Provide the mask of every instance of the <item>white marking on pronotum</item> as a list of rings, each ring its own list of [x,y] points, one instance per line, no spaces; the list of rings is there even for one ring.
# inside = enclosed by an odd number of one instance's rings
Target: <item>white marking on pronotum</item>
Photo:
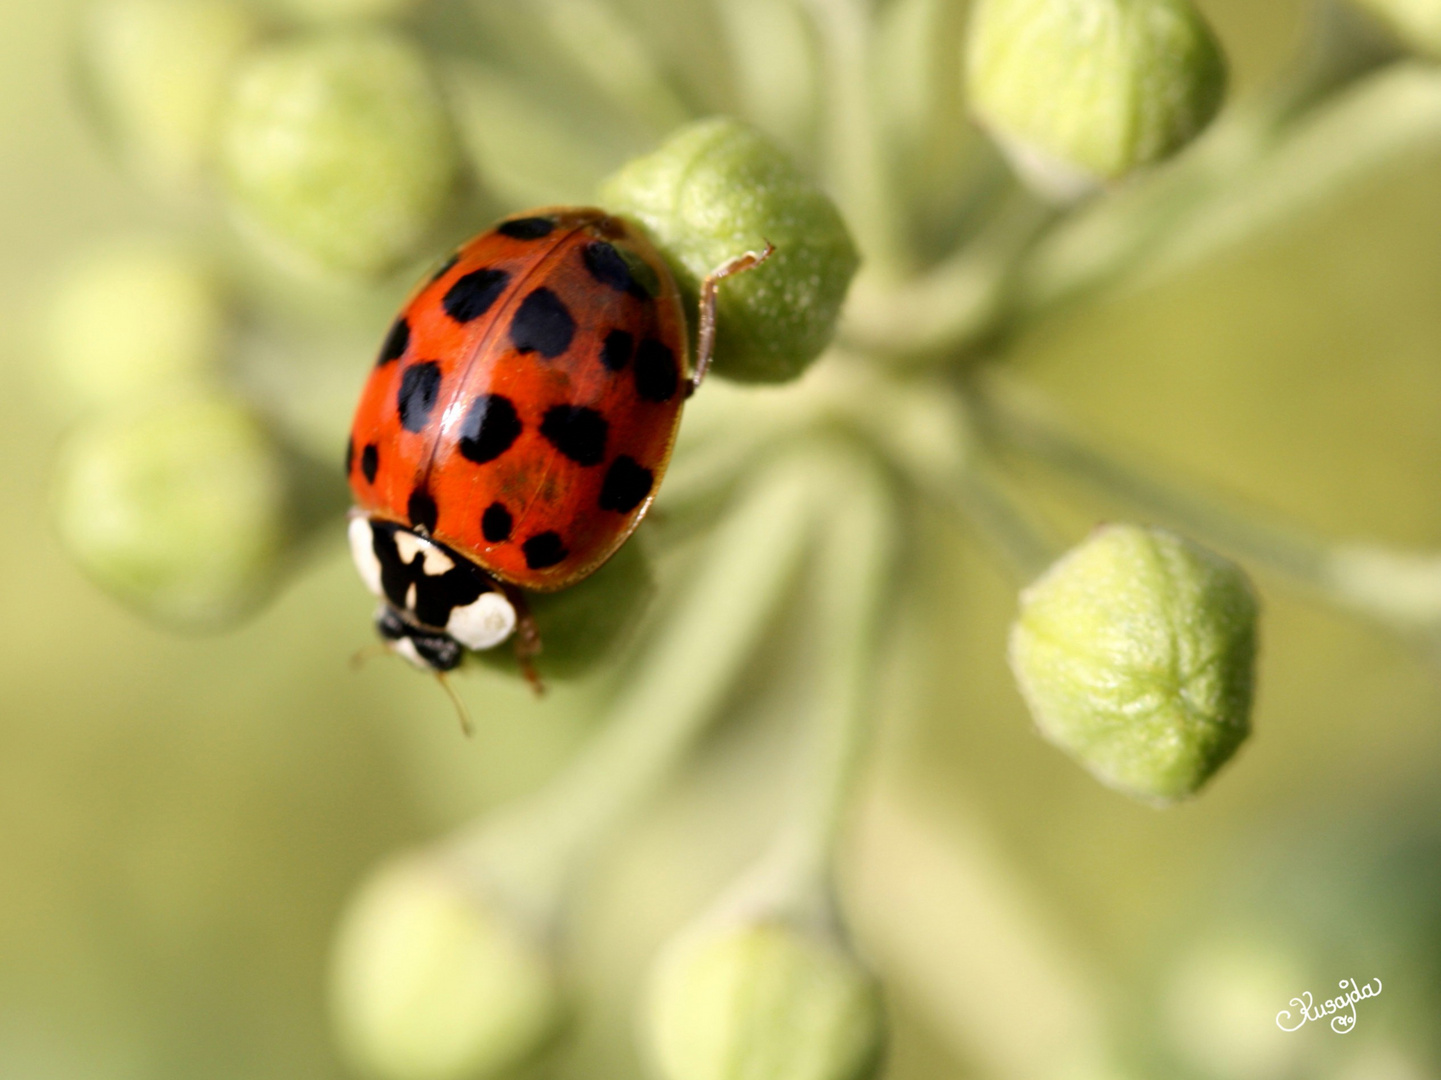
[[[485,650],[498,645],[511,635],[515,628],[517,620],[515,609],[501,592],[493,591],[484,593],[471,604],[453,609],[446,625],[446,632],[459,643],[473,650]]]
[[[441,576],[454,568],[455,564],[446,554],[424,539],[404,530],[396,530],[395,537],[397,550],[403,563],[412,566],[418,553],[423,558],[422,569],[427,576]]]
[[[405,607],[412,612],[416,611],[417,597],[417,585],[413,582],[408,586],[405,598]]]
[[[432,665],[421,656],[412,640],[407,637],[401,637],[390,644],[393,651],[421,670],[426,671],[433,670]]]
[[[353,561],[361,578],[369,590],[378,597],[382,595],[381,565],[374,552],[374,534],[369,520],[363,516],[356,516],[351,518],[348,528],[348,534]]]

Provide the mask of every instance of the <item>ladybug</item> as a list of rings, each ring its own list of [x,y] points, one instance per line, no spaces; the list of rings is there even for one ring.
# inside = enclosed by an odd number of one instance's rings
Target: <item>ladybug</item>
[[[467,243],[414,292],[384,340],[354,417],[344,465],[356,505],[348,521],[351,553],[363,581],[381,602],[374,621],[383,643],[417,667],[441,675],[461,664],[465,651],[490,649],[513,637],[521,668],[539,690],[532,662],[541,645],[523,593],[563,590],[598,570],[633,532],[651,504],[670,457],[684,402],[705,377],[714,342],[716,286],[721,279],[761,263],[774,249],[742,253],[710,274],[702,284],[695,363],[690,363],[689,331],[676,282],[657,250],[633,224],[595,208],[545,208],[505,220]]]

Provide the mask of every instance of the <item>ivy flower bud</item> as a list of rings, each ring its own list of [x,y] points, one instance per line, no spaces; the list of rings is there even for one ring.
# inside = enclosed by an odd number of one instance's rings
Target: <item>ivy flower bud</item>
[[[645,1031],[659,1074],[667,1080],[861,1080],[872,1075],[879,1064],[884,1038],[883,1010],[878,987],[868,972],[841,946],[783,921],[749,921],[681,936],[661,956],[651,981]]]
[[[247,612],[266,598],[279,574],[290,536],[289,484],[281,455],[264,430],[241,404],[223,396],[186,393],[150,398],[81,428],[61,450],[53,495],[59,535],[72,556],[101,585],[152,618],[177,626],[217,626]]]
[[[1041,732],[1109,786],[1139,798],[1163,804],[1195,793],[1231,756],[1249,732],[1258,604],[1246,576],[1236,564],[1162,529],[1117,525],[1099,528],[1022,593],[1020,614],[1010,637],[1010,663]]]
[[[102,0],[89,8],[81,25],[80,56],[88,102],[128,168],[151,186],[170,193],[196,189],[211,156],[219,109],[229,77],[237,61],[259,34],[257,22],[244,4],[223,0]]]
[[[1360,7],[1371,12],[1387,25],[1408,45],[1433,57],[1441,56],[1441,6],[1433,0],[1355,0]]]
[[[332,961],[331,1006],[342,1049],[361,1072],[388,1080],[475,1080],[500,1075],[534,1055],[557,1029],[563,1014],[563,1000],[548,956],[514,917],[476,894],[439,864],[410,859],[381,869],[356,894],[339,926]]]
[[[45,311],[44,332],[52,363],[43,369],[53,379],[52,396],[65,404],[104,405],[204,376],[215,368],[223,348],[226,330],[226,312],[215,285],[202,266],[182,250],[162,242],[138,240],[108,245],[85,254],[61,279]]]
[[[221,156],[231,198],[241,220],[278,251],[335,274],[374,277],[415,253],[438,222],[456,188],[457,156],[447,110],[418,50],[394,35],[373,31],[322,35],[275,46],[253,56],[239,72],[228,103],[222,131]]]
[[[731,119],[711,119],[682,128],[654,153],[631,162],[601,186],[601,205],[642,222],[670,261],[690,310],[694,310],[701,280],[714,269],[741,253],[773,243],[776,251],[765,264],[726,280],[719,292],[714,372],[730,379],[752,382],[780,382],[795,378],[828,346],[859,258],[843,219],[832,201],[760,132]]]
[[[1066,202],[1176,152],[1203,130],[1221,107],[1226,83],[1226,60],[1210,28],[1188,0],[982,0],[972,16],[967,52],[967,89],[974,115],[993,135],[1026,182],[1047,197]]]

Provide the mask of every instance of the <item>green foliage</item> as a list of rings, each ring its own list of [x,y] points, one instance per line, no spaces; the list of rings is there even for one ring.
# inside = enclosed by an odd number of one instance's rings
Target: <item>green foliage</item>
[[[980,0],[972,19],[967,55],[967,88],[973,110],[1039,190],[1065,198],[1168,157],[1188,143],[1211,121],[1222,104],[1226,82],[1226,62],[1214,35],[1189,0]]]
[[[270,593],[281,571],[291,535],[293,518],[287,469],[265,430],[241,403],[220,394],[179,390],[127,405],[76,431],[63,449],[57,467],[53,502],[58,532],[72,556],[98,583],[148,616],[176,627],[216,628],[257,607]]]
[[[654,1059],[663,1080],[863,1080],[874,1073],[880,1061],[884,1025],[878,988],[867,972],[838,945],[777,921],[734,926],[675,940],[659,961],[652,980],[646,1026]]]
[[[1010,661],[1043,734],[1075,757],[1105,783],[1131,795],[1164,803],[1193,794],[1228,760],[1248,734],[1256,647],[1257,602],[1248,580],[1235,564],[1165,530],[1105,525],[1022,593],[1021,612],[1011,635]]]
[[[1395,31],[1400,38],[1417,51],[1433,57],[1441,56],[1441,6],[1433,0],[1352,0],[1357,6],[1374,14]]]
[[[59,280],[44,317],[44,337],[51,363],[42,367],[57,405],[89,409],[118,403],[178,383],[203,381],[214,373],[224,352],[228,328],[224,300],[212,277],[193,255],[174,244],[139,239],[105,244],[76,259]]]
[[[378,870],[353,898],[339,928],[332,970],[332,1008],[341,1045],[361,1073],[393,1080],[475,1080],[502,1075],[522,1062],[558,1026],[562,1005],[551,962],[522,921],[442,862],[411,859]]]
[[[633,161],[601,186],[600,199],[609,209],[632,216],[646,226],[670,260],[693,312],[701,279],[733,257],[772,242],[777,251],[763,266],[726,281],[718,296],[716,374],[746,382],[781,382],[797,377],[829,344],[859,256],[835,205],[762,134],[750,126],[730,120],[710,120],[684,128],[651,155]]]
[[[333,33],[279,43],[251,56],[238,74],[227,105],[221,136],[221,155],[228,191],[240,218],[283,252],[331,273],[364,277],[378,275],[419,252],[455,193],[457,157],[450,121],[422,54],[400,37],[375,30]]]
[[[245,4],[231,0],[96,0],[84,9],[80,40],[81,68],[91,107],[123,162],[138,178],[165,195],[192,194],[200,187],[214,151],[216,119],[231,70],[260,34],[259,21]]]

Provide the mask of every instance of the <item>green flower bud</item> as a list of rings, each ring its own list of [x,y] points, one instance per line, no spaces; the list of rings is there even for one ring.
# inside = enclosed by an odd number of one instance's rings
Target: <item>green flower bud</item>
[[[632,161],[602,186],[600,199],[610,210],[636,218],[648,229],[670,261],[692,313],[702,278],[728,260],[771,241],[777,250],[765,264],[726,280],[720,287],[714,372],[739,381],[778,382],[796,378],[829,344],[859,257],[843,220],[831,200],[758,131],[732,119],[712,119],[684,127],[654,153]]]
[[[1221,107],[1226,85],[1226,60],[1210,28],[1188,0],[981,0],[971,20],[967,54],[967,89],[975,116],[994,136],[1024,179],[1044,195],[1064,201],[1174,154],[1203,130]]]
[[[267,434],[241,404],[221,396],[180,393],[149,399],[81,428],[62,449],[55,480],[54,507],[60,536],[68,551],[99,584],[150,617],[180,627],[220,625],[254,608],[270,591],[281,569],[290,536],[288,483],[283,459]]]
[[[375,276],[417,252],[445,210],[456,188],[457,155],[444,101],[427,73],[424,57],[410,43],[379,31],[322,35],[280,45],[256,54],[243,66],[232,89],[222,131],[221,155],[230,193],[241,220],[279,253],[341,275]]]
[[[563,1016],[563,1000],[549,958],[520,922],[473,891],[438,864],[413,859],[381,869],[355,895],[339,926],[332,961],[331,1006],[341,1047],[362,1073],[388,1080],[477,1080],[502,1074],[536,1053],[556,1031]]]
[[[543,679],[570,679],[586,674],[628,640],[655,593],[655,581],[643,544],[633,537],[602,567],[586,579],[557,593],[531,593],[526,596],[544,647],[534,664]],[[519,667],[513,649],[506,647],[468,654],[480,664],[519,675]]]
[[[77,261],[62,278],[45,311],[44,331],[52,364],[43,367],[56,399],[67,405],[100,406],[207,375],[215,368],[226,339],[226,312],[215,285],[203,267],[183,251],[162,242],[138,239],[93,250]]]
[[[1163,803],[1193,794],[1227,761],[1248,734],[1256,640],[1257,601],[1244,573],[1231,562],[1165,530],[1118,525],[1101,527],[1021,594],[1021,611],[1010,638],[1010,663],[1041,732],[1107,785],[1136,797]]]
[[[80,57],[89,103],[127,166],[144,181],[165,192],[195,189],[212,154],[218,112],[231,71],[258,34],[258,24],[245,5],[222,0],[102,0],[89,8],[81,25]]]
[[[1409,46],[1434,57],[1441,56],[1441,5],[1434,0],[1354,0],[1360,7],[1371,12],[1392,29]]]
[[[858,1080],[872,1075],[879,1064],[884,1038],[883,1010],[877,984],[855,958],[835,944],[780,921],[748,922],[680,937],[660,957],[650,985],[646,1033],[659,1074],[667,1080]]]

